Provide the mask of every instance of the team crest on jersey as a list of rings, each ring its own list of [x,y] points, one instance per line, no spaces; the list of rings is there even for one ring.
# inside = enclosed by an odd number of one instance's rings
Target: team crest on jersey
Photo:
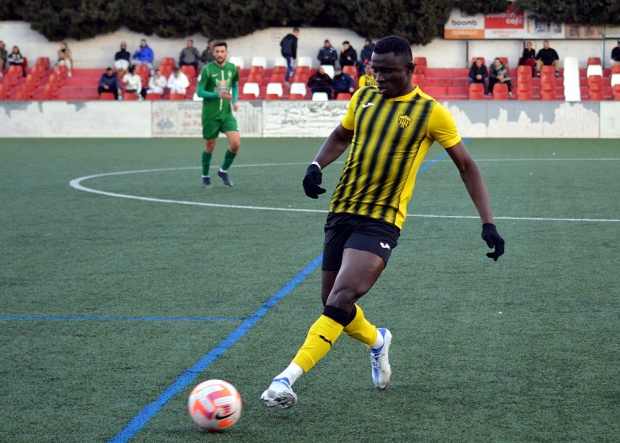
[[[413,120],[409,117],[405,115],[402,115],[398,117],[398,123],[401,128],[406,128],[411,124]]]
[[[215,92],[229,92],[230,88],[230,81],[228,80],[215,80],[216,84],[216,86],[214,89]]]

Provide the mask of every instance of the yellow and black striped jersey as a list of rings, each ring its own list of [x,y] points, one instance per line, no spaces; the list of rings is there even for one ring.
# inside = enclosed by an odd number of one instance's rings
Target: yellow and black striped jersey
[[[330,212],[357,214],[389,222],[401,229],[406,217],[406,207],[412,195],[417,172],[430,146],[436,141],[446,148],[456,145],[460,140],[453,117],[446,109],[417,87],[407,95],[390,99],[384,98],[375,87],[365,87],[358,90],[351,99],[347,113],[342,121],[343,128],[355,131],[350,150],[340,181],[335,190],[330,205]]]

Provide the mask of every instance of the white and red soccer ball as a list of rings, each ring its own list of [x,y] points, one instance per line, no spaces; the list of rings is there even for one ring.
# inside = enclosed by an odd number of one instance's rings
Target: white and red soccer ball
[[[234,386],[223,380],[213,379],[198,384],[192,391],[189,397],[188,404],[189,413],[195,423],[202,428],[212,432],[217,432],[225,430],[234,425],[241,415],[242,405],[242,401],[240,395]]]

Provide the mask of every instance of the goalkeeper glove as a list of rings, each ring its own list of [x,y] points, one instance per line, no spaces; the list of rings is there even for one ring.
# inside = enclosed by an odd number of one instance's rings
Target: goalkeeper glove
[[[497,261],[500,256],[504,254],[504,241],[502,237],[498,233],[495,225],[491,223],[484,223],[482,227],[482,232],[481,237],[487,244],[489,248],[495,247],[494,251],[486,254],[488,258],[493,258],[494,261]]]
[[[327,191],[319,186],[322,182],[322,172],[317,164],[313,163],[307,169],[306,174],[303,180],[303,184],[304,190],[307,196],[314,199],[318,199],[318,196],[326,192]]]

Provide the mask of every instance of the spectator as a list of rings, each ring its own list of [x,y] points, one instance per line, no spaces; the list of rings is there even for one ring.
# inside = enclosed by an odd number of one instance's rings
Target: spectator
[[[189,65],[193,66],[198,71],[198,65],[200,61],[200,55],[197,49],[193,45],[193,40],[187,40],[187,47],[182,50],[180,56],[179,62],[179,66]]]
[[[537,76],[540,76],[540,72],[543,65],[548,66],[554,66],[555,70],[555,76],[559,78],[559,70],[560,68],[559,57],[556,51],[549,47],[549,42],[545,39],[543,49],[539,50],[538,54],[536,56],[536,66]]]
[[[495,58],[493,64],[490,69],[489,94],[492,95],[495,84],[499,82],[502,83],[506,83],[508,87],[508,92],[509,96],[512,96],[511,91],[512,86],[509,72],[507,68],[501,61],[499,58]]]
[[[119,77],[122,78],[126,72],[128,68],[130,63],[130,59],[131,55],[126,49],[127,46],[125,42],[120,43],[120,50],[115,55],[115,60],[114,65]]]
[[[332,80],[332,85],[334,97],[336,99],[339,93],[346,93],[353,94],[355,91],[355,84],[353,78],[348,74],[342,72],[342,67],[341,69],[338,65],[335,69],[335,74]]]
[[[374,49],[374,45],[371,39],[367,38],[364,46],[361,51],[360,58],[357,63],[358,71],[360,75],[365,72],[365,68],[371,60],[372,53]]]
[[[126,73],[121,81],[127,85],[125,89],[126,93],[131,93],[135,94],[138,98],[138,100],[143,100],[146,92],[142,87],[142,81],[140,76],[135,73],[135,66],[131,65]]]
[[[60,48],[57,53],[58,55],[58,60],[56,64],[58,66],[66,66],[68,70],[67,76],[72,78],[72,72],[71,72],[73,64],[72,55],[71,51],[66,43],[62,41]]]
[[[286,59],[287,63],[287,69],[285,79],[285,83],[287,87],[290,86],[289,80],[293,71],[293,63],[297,57],[297,46],[299,30],[298,28],[294,28],[292,33],[288,34],[284,37],[280,43],[281,49],[281,55]]]
[[[170,90],[170,94],[186,94],[187,89],[190,85],[189,79],[187,77],[179,68],[175,68],[173,72],[168,79],[167,86]]]
[[[532,42],[526,42],[526,48],[524,48],[523,53],[521,59],[521,65],[530,66],[532,69],[532,74],[534,77],[536,70],[536,56],[535,51],[532,47]]]
[[[26,77],[26,73],[24,68],[23,68],[24,63],[24,59],[17,46],[14,46],[11,53],[8,55],[7,60],[9,66],[15,65],[20,66],[22,67],[23,75],[25,77]]]
[[[365,67],[365,74],[361,76],[360,77],[358,82],[360,88],[366,86],[372,86],[377,87],[377,83],[375,78],[374,76],[374,72],[372,66],[372,64],[368,63]]]
[[[154,54],[151,48],[147,44],[146,40],[142,38],[140,46],[134,53],[132,59],[134,65],[144,65],[148,66],[150,74],[153,75],[154,73],[153,66]]]
[[[215,41],[211,39],[208,43],[207,47],[203,52],[200,57],[200,61],[204,64],[210,63],[210,62],[215,60],[215,56],[213,54],[213,49]]]
[[[0,41],[0,79],[3,75],[3,70],[5,67],[7,61],[8,53],[6,49],[5,50],[5,45],[3,41]]]
[[[343,49],[340,56],[340,67],[349,66],[355,66],[357,63],[357,53],[354,48],[350,45],[349,41],[343,41]]]
[[[617,44],[618,42],[617,47],[616,47],[612,50],[610,63],[611,63],[612,68],[614,66],[620,66],[620,39],[618,39]]]
[[[109,92],[113,93],[116,100],[122,99],[121,90],[121,86],[118,77],[111,67],[107,67],[106,71],[101,77],[98,86],[98,92],[99,96],[104,92]]]
[[[157,69],[154,76],[149,79],[148,86],[146,93],[163,94],[165,89],[167,85],[167,79],[161,74],[161,70]]]
[[[320,61],[321,65],[330,65],[334,66],[338,60],[338,56],[337,52],[331,45],[330,40],[325,40],[324,45],[319,51],[317,58]]]
[[[482,58],[477,58],[470,68],[469,75],[469,84],[476,83],[483,83],[485,92],[486,93],[488,89],[488,80],[489,74],[486,66],[482,62]]]
[[[331,85],[333,80],[325,73],[325,69],[321,66],[318,71],[311,75],[308,80],[307,84],[313,94],[316,92],[326,92],[329,98],[332,94],[332,89]]]

